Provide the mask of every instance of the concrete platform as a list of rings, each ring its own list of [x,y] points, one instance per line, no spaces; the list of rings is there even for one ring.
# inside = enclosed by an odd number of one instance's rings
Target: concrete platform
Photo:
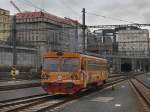
[[[117,85],[116,84],[115,90],[112,90],[112,88],[109,88],[99,92],[93,94],[82,98],[76,101],[71,103],[66,106],[52,110],[49,111],[60,112],[140,112],[140,105],[139,100],[132,89],[127,81],[124,81],[124,82]]]
[[[14,85],[27,84],[38,83],[39,82],[40,84],[40,80],[15,80],[17,81],[13,80],[11,81],[2,81],[0,82],[0,86],[5,86]]]

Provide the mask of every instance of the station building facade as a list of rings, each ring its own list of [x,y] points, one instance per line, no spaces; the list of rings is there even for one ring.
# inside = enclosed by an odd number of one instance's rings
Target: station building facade
[[[150,71],[150,57],[149,59],[150,52],[150,48],[149,31],[146,29],[142,29],[135,27],[119,27],[121,28],[111,29],[100,29],[95,31],[88,36],[88,51],[90,52],[97,53],[102,57],[104,57],[110,60],[112,69],[111,71],[116,72],[124,72],[135,71],[133,72],[142,71]]]
[[[115,40],[113,40],[115,32],[113,29],[97,29],[99,30],[95,30],[94,32],[88,34],[87,39],[88,39],[87,46],[87,50],[90,52],[92,52],[104,55],[108,55],[112,54],[113,50],[113,41]]]
[[[118,31],[116,35],[116,39],[118,44],[118,51],[119,55],[135,56],[148,56],[149,54],[149,31],[146,29],[132,30],[134,29],[130,30],[129,29],[127,30],[122,30]]]
[[[0,41],[5,41],[3,42],[7,41],[7,40],[10,35],[10,12],[8,10],[2,9],[0,7]]]
[[[18,47],[17,48],[17,66],[29,66],[36,67],[37,65],[37,57],[38,59],[37,54],[37,50],[32,48]],[[4,45],[0,45],[0,66],[12,66],[13,64],[13,48],[12,46]]]

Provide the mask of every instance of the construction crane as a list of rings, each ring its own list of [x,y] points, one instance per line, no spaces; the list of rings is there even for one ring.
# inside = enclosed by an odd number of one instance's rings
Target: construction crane
[[[21,13],[22,12],[12,0],[10,2],[19,13]]]

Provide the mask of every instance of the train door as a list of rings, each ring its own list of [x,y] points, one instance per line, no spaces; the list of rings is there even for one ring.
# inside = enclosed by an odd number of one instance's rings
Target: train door
[[[80,72],[81,79],[83,82],[84,89],[85,88],[87,88],[88,80],[87,68],[87,64],[86,60],[87,62],[86,58],[83,58],[81,62],[81,74]]]

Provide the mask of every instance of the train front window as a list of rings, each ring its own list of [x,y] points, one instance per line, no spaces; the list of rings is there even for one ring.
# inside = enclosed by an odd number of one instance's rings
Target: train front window
[[[52,71],[58,71],[59,59],[57,58],[46,58],[45,60],[44,58],[44,62],[43,67],[45,70]]]
[[[75,71],[79,69],[80,67],[80,62],[79,58],[63,58],[62,61],[62,71]]]

